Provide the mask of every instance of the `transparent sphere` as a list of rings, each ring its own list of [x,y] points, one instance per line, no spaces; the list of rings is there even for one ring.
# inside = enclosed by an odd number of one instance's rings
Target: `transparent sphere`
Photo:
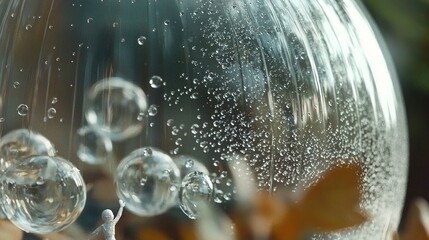
[[[112,151],[113,146],[111,141],[109,137],[97,128],[92,126],[87,126],[89,127],[84,127],[78,130],[79,141],[80,143],[77,151],[77,155],[81,161],[85,162],[89,164],[100,164],[107,163],[108,160]]]
[[[172,160],[170,156],[155,148],[149,147],[144,147],[134,151],[124,158],[120,163],[117,169],[117,194],[125,203],[126,208],[132,212],[140,216],[153,216],[163,213],[176,204],[180,181],[180,174],[179,170]]]
[[[211,202],[213,194],[213,185],[208,175],[207,175],[202,172],[195,171],[188,174],[183,178],[181,185],[179,197],[180,207],[182,210],[189,218],[194,219],[198,217],[198,211],[201,203],[207,204]]]
[[[108,134],[112,140],[121,140],[135,136],[142,131],[143,123],[139,117],[139,115],[147,110],[147,103],[146,96],[142,89],[132,83],[117,77],[104,79],[97,82],[93,85],[88,93],[87,102],[87,107],[85,115],[88,123],[98,128]]]
[[[64,229],[74,222],[83,210],[86,199],[86,191],[85,184],[78,169],[74,167],[71,163],[59,157],[45,156],[31,156],[8,168],[3,175],[1,182],[1,186],[3,191],[2,208],[7,218],[24,231],[43,234],[47,233],[60,231]]]
[[[179,169],[181,178],[182,179],[188,174],[192,172],[201,172],[209,176],[209,172],[204,164],[203,164],[196,159],[190,156],[186,155],[179,155],[177,156],[173,156],[172,158],[175,163]]]
[[[18,129],[9,132],[0,139],[0,170],[3,171],[8,167],[19,162],[21,160],[30,156],[37,155],[44,155],[53,156],[57,153],[52,143],[46,138],[42,135],[36,132],[29,129]]]
[[[53,141],[60,152],[75,154],[78,147],[74,141],[77,130],[88,123],[104,130],[115,142],[114,154],[119,159],[125,158],[118,170],[118,194],[127,204],[127,208],[140,215],[155,215],[167,209],[175,194],[167,189],[180,173],[171,170],[167,181],[159,181],[160,172],[174,164],[169,159],[163,164],[153,164],[171,158],[154,149],[155,157],[144,157],[143,149],[138,156],[126,157],[127,153],[145,146],[153,146],[172,156],[187,155],[204,164],[217,186],[213,198],[217,205],[240,206],[241,199],[231,199],[230,204],[222,200],[230,191],[229,185],[239,188],[256,188],[252,192],[268,192],[275,196],[290,196],[308,188],[324,175],[327,169],[344,164],[360,164],[362,168],[359,205],[372,219],[366,223],[337,233],[308,232],[308,239],[383,239],[387,227],[394,229],[398,226],[405,193],[408,151],[405,113],[397,79],[377,33],[357,0],[232,0],[92,1],[88,0],[71,3],[63,1],[16,1],[0,1],[0,82],[2,129],[7,130],[30,126],[34,129],[44,129],[43,134]],[[44,118],[52,106],[57,110],[54,118]],[[253,197],[241,189],[237,189],[237,195]],[[16,111],[20,104],[27,105],[26,111]],[[224,172],[226,177],[218,185],[216,181]],[[50,102],[53,96],[59,98],[54,107]],[[237,159],[238,154],[243,162],[236,165]],[[15,81],[20,83],[18,88],[12,87]]]

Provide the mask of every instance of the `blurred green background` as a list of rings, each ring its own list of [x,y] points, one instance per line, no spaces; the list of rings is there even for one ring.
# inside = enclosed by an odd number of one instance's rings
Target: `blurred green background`
[[[394,61],[400,81],[406,105],[409,131],[410,153],[409,177],[404,215],[405,218],[410,202],[418,197],[422,197],[429,201],[429,90],[429,0],[362,0],[381,31],[385,41]]]

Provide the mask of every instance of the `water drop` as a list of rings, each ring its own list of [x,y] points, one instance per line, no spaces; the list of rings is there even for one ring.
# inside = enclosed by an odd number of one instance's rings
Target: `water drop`
[[[19,87],[20,86],[20,82],[16,81],[13,83],[13,86],[15,89]]]
[[[180,206],[181,210],[191,219],[195,219],[198,217],[198,213],[200,205],[201,204],[209,203],[212,199],[213,189],[213,185],[209,177],[201,172],[191,172],[185,176],[182,182],[179,196]]]
[[[53,119],[55,117],[56,113],[56,109],[54,108],[49,108],[47,112],[47,115],[49,119]]]
[[[158,112],[158,109],[156,105],[152,104],[152,106],[151,104],[148,110],[148,114],[151,116],[155,116]]]
[[[19,115],[22,116],[26,116],[28,114],[29,110],[29,109],[28,105],[24,104],[20,104],[19,106],[18,104],[17,110]]]
[[[1,180],[3,187],[3,211],[8,219],[24,231],[33,233],[44,234],[63,230],[75,221],[82,211],[84,207],[86,199],[86,193],[85,184],[82,177],[78,171],[71,171],[75,167],[69,162],[59,157],[45,156],[32,156],[10,167],[5,171]],[[7,202],[7,207],[4,206]]]
[[[141,36],[137,38],[137,43],[140,45],[144,45],[145,41],[146,41],[146,37],[145,36]]]
[[[150,78],[149,83],[152,88],[157,88],[161,87],[163,83],[163,79],[159,76],[158,76],[155,75]]]
[[[193,167],[194,163],[195,162],[191,159],[188,159],[185,163],[185,167],[188,168],[189,168]]]
[[[32,29],[32,25],[31,24],[27,24],[25,27],[26,30],[28,30]]]
[[[145,147],[134,151],[124,158],[120,163],[117,169],[117,181],[119,187],[117,191],[118,196],[126,203],[126,208],[135,214],[141,216],[153,216],[163,213],[176,204],[177,200],[177,191],[171,191],[172,186],[179,186],[180,174],[177,167],[169,156],[157,149]],[[146,156],[147,149],[151,149],[152,155]],[[146,178],[146,183],[142,186],[140,180]]]
[[[87,21],[88,24],[93,22],[93,18],[88,18]]]
[[[206,167],[199,161],[193,157],[186,155],[181,155],[173,157],[173,160],[176,164],[180,171],[180,174],[183,179],[187,174],[197,171],[208,175],[209,173]]]
[[[170,22],[169,20],[165,20],[164,23],[165,26],[167,26],[171,23]]]
[[[115,28],[120,24],[117,22],[113,22],[112,27]]]

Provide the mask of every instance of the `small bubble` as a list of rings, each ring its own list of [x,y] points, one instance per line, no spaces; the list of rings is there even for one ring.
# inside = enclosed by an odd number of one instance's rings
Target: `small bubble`
[[[173,185],[170,187],[170,191],[173,192],[177,191],[177,186]]]
[[[122,38],[121,41],[121,43],[124,43],[125,42],[125,38]]]
[[[89,24],[93,22],[93,18],[88,18],[87,21],[88,25]]]
[[[169,20],[165,20],[164,23],[165,26],[167,26],[171,23],[170,22]]]
[[[153,75],[149,81],[149,85],[150,84],[152,88],[159,88],[163,83],[163,79],[159,76],[154,75],[154,77]]]
[[[53,119],[55,117],[56,113],[56,109],[54,108],[49,108],[47,112],[47,115],[49,119]]]
[[[48,29],[49,27],[49,29],[53,29],[53,25],[49,25]]]
[[[120,24],[117,22],[113,22],[112,27],[115,28]]]
[[[54,104],[58,102],[58,101],[57,97],[53,97],[51,103],[52,104]]]
[[[13,86],[15,89],[19,87],[20,85],[21,84],[17,81],[16,80],[13,84]]]
[[[146,184],[147,180],[147,179],[148,178],[144,177],[140,179],[140,185],[143,186]]]
[[[146,157],[148,157],[152,155],[152,149],[150,148],[144,148],[142,153],[144,153],[142,154]]]
[[[192,168],[194,165],[194,161],[192,159],[188,159],[185,163],[185,167],[188,168]]]
[[[198,98],[198,94],[199,93],[195,92],[191,94],[190,98],[193,99],[197,99]]]
[[[141,36],[137,38],[137,43],[140,45],[144,45],[145,41],[146,41],[146,37],[145,36]]]
[[[172,119],[168,119],[166,125],[171,127],[174,123],[174,120]]]
[[[157,106],[153,104],[149,107],[148,112],[150,116],[155,116],[157,114],[158,110]]]
[[[137,117],[138,122],[139,121],[143,121],[145,114],[142,112],[140,112]]]
[[[220,163],[219,162],[218,160],[217,160],[213,162],[213,166],[218,167]]]
[[[18,114],[21,116],[25,116],[27,115],[29,111],[29,107],[25,104],[20,104],[17,108]]]
[[[38,177],[36,181],[37,186],[38,185],[41,185],[45,183],[44,179],[42,178],[44,177]]]
[[[5,120],[5,118],[1,117],[0,119],[0,123],[4,122]]]
[[[32,25],[28,24],[25,26],[26,31],[27,30],[28,30],[32,29]]]

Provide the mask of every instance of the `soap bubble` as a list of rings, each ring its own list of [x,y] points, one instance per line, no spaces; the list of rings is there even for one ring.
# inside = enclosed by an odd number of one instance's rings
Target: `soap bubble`
[[[209,172],[205,166],[200,162],[194,158],[186,155],[178,155],[180,156],[175,156],[174,155],[173,160],[179,169],[180,170],[180,174],[182,179],[189,173],[197,171],[207,175],[209,174]]]
[[[173,206],[177,203],[178,187],[180,183],[180,175],[179,170],[170,157],[166,154],[155,148],[145,147],[136,150],[131,153],[122,160],[117,169],[117,194],[126,204],[126,208],[132,212],[140,216],[153,216],[163,213]]]
[[[34,155],[45,155],[54,156],[56,152],[55,148],[49,140],[40,134],[36,132],[29,129],[18,129],[10,132],[3,136],[0,140],[0,171],[4,171],[8,167],[27,157]]]
[[[79,140],[80,143],[78,148],[77,155],[81,161],[85,162],[89,164],[99,164],[106,163],[107,158],[108,159],[113,147],[110,139],[103,133],[96,128],[92,126],[88,126],[82,128],[78,130]]]
[[[180,203],[180,207],[182,210],[189,218],[194,219],[198,217],[198,210],[201,204],[206,204],[212,200],[213,190],[213,185],[209,177],[205,174],[201,172],[196,171],[190,173],[186,175],[182,181],[181,186],[179,197]]]
[[[45,156],[32,156],[25,159],[21,162],[8,168],[5,172],[1,180],[4,197],[2,200],[2,207],[5,214],[15,225],[25,231],[35,233],[44,234],[63,230],[77,219],[84,207],[86,199],[86,192],[85,185],[79,170],[66,160],[59,157]]]
[[[147,110],[147,102],[145,93],[137,86],[132,83],[117,77],[113,77],[99,81],[91,88],[88,94],[88,98],[87,107],[85,115],[88,123],[97,127],[109,135],[112,140],[121,140],[135,136],[139,134],[143,127],[143,122],[137,120],[138,115]]]

